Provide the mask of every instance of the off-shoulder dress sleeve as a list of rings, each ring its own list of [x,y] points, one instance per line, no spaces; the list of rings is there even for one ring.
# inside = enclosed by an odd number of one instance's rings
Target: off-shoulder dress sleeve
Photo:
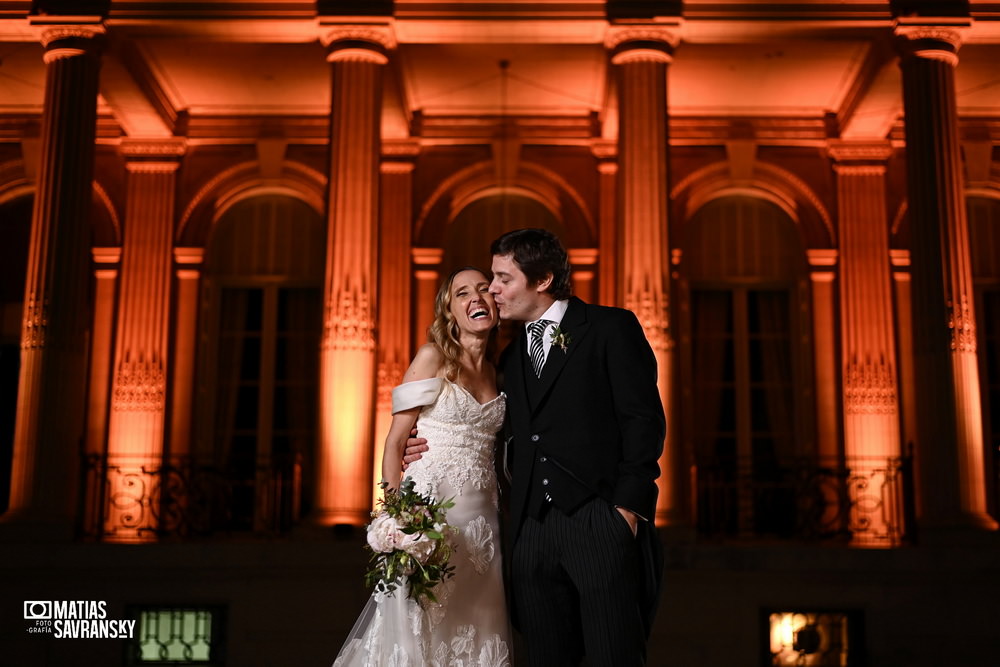
[[[420,407],[432,404],[436,400],[442,389],[444,382],[444,378],[429,378],[405,383],[398,386],[392,390],[392,414],[416,407]]]

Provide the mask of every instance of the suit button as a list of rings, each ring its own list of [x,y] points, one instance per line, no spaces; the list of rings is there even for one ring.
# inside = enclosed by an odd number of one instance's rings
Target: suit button
[[[544,463],[547,461],[547,457],[543,456],[538,460],[543,463]]]
[[[549,484],[549,480],[547,478],[542,480],[542,484],[547,486]]]
[[[540,441],[540,436],[536,434],[533,434],[530,439],[532,440],[530,441],[537,442],[539,439]]]

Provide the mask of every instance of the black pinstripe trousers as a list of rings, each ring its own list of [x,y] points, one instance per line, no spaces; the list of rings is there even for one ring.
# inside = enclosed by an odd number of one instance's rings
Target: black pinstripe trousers
[[[531,667],[578,666],[583,660],[590,667],[624,667],[645,664],[645,637],[638,604],[638,561],[637,544],[625,519],[605,499],[594,497],[569,516],[551,506],[540,520],[530,517],[525,518],[513,547],[511,567],[511,582],[518,626],[524,641],[524,656]]]

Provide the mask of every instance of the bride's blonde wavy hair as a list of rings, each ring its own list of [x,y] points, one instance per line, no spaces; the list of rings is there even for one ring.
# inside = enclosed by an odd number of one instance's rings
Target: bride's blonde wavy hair
[[[462,351],[457,322],[451,312],[450,307],[452,300],[452,286],[455,276],[464,271],[476,271],[489,280],[488,274],[477,267],[471,266],[464,266],[453,271],[440,286],[435,299],[434,310],[434,319],[428,330],[428,341],[434,344],[441,352],[444,358],[445,378],[452,382],[456,382],[461,370],[460,362]],[[491,360],[496,337],[496,328],[491,331],[487,346],[487,358]]]

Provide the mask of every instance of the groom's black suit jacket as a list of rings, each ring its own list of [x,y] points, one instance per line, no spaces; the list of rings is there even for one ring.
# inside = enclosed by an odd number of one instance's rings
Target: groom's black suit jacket
[[[571,513],[585,495],[598,495],[612,505],[628,508],[649,521],[642,523],[639,538],[644,564],[644,594],[657,597],[660,571],[660,546],[652,526],[656,507],[658,464],[665,432],[664,414],[656,383],[656,360],[637,319],[631,311],[588,304],[573,297],[559,327],[569,340],[566,350],[551,346],[540,380],[532,376],[527,356],[527,336],[522,326],[500,360],[508,408],[507,466],[511,476],[511,536],[516,539],[540,480],[550,480],[545,489],[552,492],[554,506]]]

